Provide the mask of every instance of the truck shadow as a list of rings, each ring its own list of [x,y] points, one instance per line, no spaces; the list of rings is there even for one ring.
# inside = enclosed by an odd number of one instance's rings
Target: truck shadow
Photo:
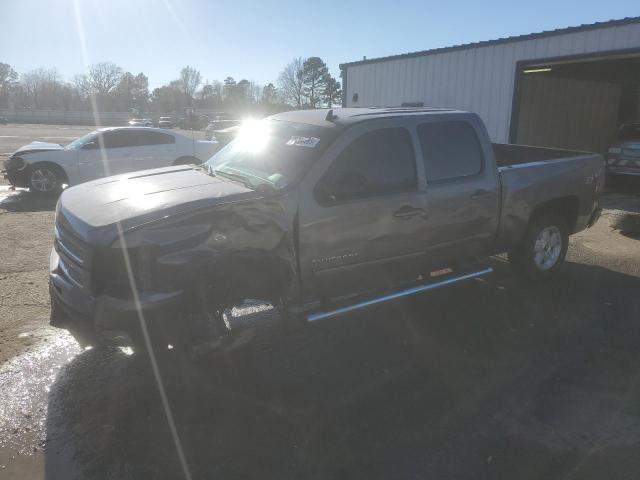
[[[498,259],[494,276],[284,334],[273,329],[257,327],[253,341],[195,367],[175,360],[160,365],[176,429],[192,478],[520,478],[560,478],[581,464],[603,432],[611,415],[619,411],[640,369],[639,279],[596,266],[568,263],[558,278],[548,284],[530,285],[515,278]],[[84,478],[185,478],[148,359],[118,351],[89,351],[81,353],[61,371],[52,387],[47,418],[46,478],[61,478],[71,462]],[[634,448],[612,447],[619,463],[612,468],[624,471],[620,455],[631,455],[640,445],[640,421],[626,426],[626,437]],[[619,394],[595,381],[601,377],[618,379]],[[603,408],[598,414],[581,416],[576,413],[588,407]],[[576,393],[571,386],[596,384]],[[609,396],[601,400],[603,388]],[[577,424],[565,420],[568,414]]]

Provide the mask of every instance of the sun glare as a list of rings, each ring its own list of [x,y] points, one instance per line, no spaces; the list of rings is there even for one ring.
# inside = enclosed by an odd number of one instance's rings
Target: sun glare
[[[248,119],[243,122],[238,133],[236,145],[239,150],[253,153],[257,153],[263,150],[269,142],[270,134],[268,122],[252,119]]]

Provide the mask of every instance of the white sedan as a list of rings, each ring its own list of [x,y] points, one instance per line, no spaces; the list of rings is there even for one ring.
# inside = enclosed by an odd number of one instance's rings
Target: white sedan
[[[219,148],[219,143],[215,141],[196,140],[178,133],[146,127],[116,127],[100,129],[78,138],[65,146],[58,144],[35,142],[20,148],[4,162],[5,176],[13,186],[27,187],[36,192],[43,193],[53,193],[58,191],[65,185],[73,185],[102,177],[135,171],[182,164],[199,164],[211,157]]]

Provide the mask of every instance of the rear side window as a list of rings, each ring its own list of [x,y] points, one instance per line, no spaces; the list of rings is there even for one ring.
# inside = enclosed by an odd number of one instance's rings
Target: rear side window
[[[122,148],[142,146],[166,144],[171,144],[175,143],[175,138],[171,135],[166,134],[159,132],[139,130],[118,130],[114,131],[108,131],[103,134],[104,148]]]
[[[131,140],[132,146],[158,145],[167,144],[171,144],[175,143],[175,138],[171,135],[159,132],[149,131],[131,131],[130,133],[134,134]]]
[[[466,122],[440,122],[421,124],[418,128],[418,134],[423,154],[427,180],[432,182],[476,175],[482,170],[483,158],[481,147],[474,128]]]
[[[345,200],[389,193],[411,190],[417,188],[417,178],[414,153],[410,134],[405,128],[388,128],[369,132],[355,139],[336,159],[321,183],[321,192],[325,198],[332,200]]]

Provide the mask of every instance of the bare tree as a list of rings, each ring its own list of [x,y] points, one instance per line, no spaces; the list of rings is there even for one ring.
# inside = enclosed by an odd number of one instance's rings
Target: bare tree
[[[191,103],[193,99],[195,93],[198,87],[201,83],[201,75],[199,71],[189,66],[185,66],[181,71],[179,81],[181,90],[187,98],[189,103]]]
[[[88,78],[92,93],[104,96],[111,92],[119,83],[123,73],[122,69],[114,63],[108,62],[103,62],[94,64],[89,67]]]
[[[91,86],[87,74],[76,74],[73,78],[72,82],[80,97],[86,99],[91,93]]]
[[[62,104],[60,95],[64,85],[58,73],[55,69],[44,69],[40,68],[21,75],[20,80],[21,85],[26,98],[24,102],[37,109],[45,108],[50,109],[60,108]]]
[[[278,80],[278,84],[286,101],[299,108],[302,107],[304,99],[303,88],[304,88],[303,67],[305,60],[300,57],[294,59],[286,65],[284,69],[280,74]]]

